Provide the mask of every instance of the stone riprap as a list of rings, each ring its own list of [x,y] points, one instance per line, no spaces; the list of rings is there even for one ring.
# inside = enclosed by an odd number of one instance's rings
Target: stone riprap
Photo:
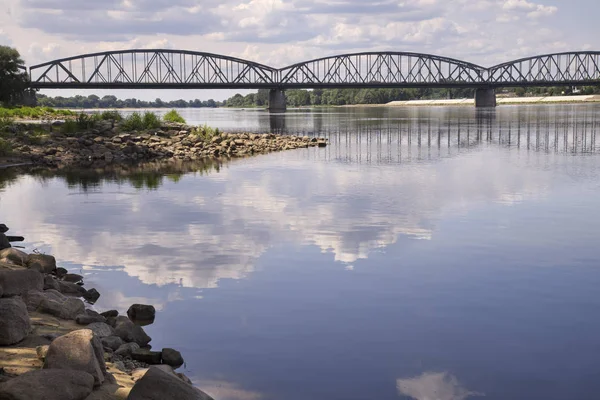
[[[105,120],[94,129],[74,134],[68,134],[50,131],[44,134],[34,134],[34,129],[52,129],[50,125],[40,125],[16,124],[13,128],[13,133],[7,138],[15,154],[38,165],[54,166],[73,165],[102,165],[127,162],[136,162],[169,159],[191,161],[209,158],[234,158],[287,150],[312,147],[326,147],[327,139],[304,136],[248,133],[214,133],[207,135],[196,134],[196,128],[188,125],[170,123],[164,124],[158,129],[128,132],[122,132],[118,125],[113,127],[111,122]]]

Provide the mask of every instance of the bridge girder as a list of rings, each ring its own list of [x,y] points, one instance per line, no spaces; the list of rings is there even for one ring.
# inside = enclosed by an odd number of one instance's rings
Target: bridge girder
[[[372,52],[345,54],[306,61],[279,69],[242,59],[209,53],[164,49],[136,49],[87,54],[56,60],[33,66],[29,69],[32,87],[41,88],[186,89],[213,88],[253,89],[268,88],[288,89],[299,88],[422,88],[491,88],[517,86],[600,85],[600,52],[577,52],[550,54],[525,58],[501,64],[488,68],[456,59],[427,54],[403,52]]]

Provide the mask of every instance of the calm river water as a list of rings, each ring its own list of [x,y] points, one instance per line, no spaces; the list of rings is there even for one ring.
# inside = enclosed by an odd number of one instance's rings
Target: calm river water
[[[187,121],[215,126],[227,130],[292,132],[329,137],[330,147],[297,150],[222,163],[160,165],[56,173],[40,171],[0,170],[0,220],[27,238],[25,248],[54,254],[62,266],[85,276],[87,288],[96,287],[102,295],[97,308],[126,310],[131,303],[150,303],[158,308],[156,323],[147,327],[154,348],[180,348],[187,362],[182,371],[217,400],[297,400],[410,399],[425,400],[502,399],[597,399],[600,392],[600,141],[595,137],[600,128],[600,106],[594,105],[508,106],[480,113],[471,108],[357,108],[292,110],[282,117],[255,110],[184,110]]]

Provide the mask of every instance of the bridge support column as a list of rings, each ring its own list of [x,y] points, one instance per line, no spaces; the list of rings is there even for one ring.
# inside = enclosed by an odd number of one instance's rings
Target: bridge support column
[[[271,89],[269,92],[269,105],[268,110],[275,113],[280,112],[286,112],[286,99],[285,95],[284,90],[280,89]]]
[[[479,108],[490,107],[496,107],[497,105],[495,89],[491,88],[477,88],[475,94],[475,107]]]

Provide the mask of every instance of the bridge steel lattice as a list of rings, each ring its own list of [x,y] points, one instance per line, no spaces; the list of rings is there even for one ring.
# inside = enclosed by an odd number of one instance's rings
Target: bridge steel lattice
[[[29,70],[32,88],[39,89],[120,89],[224,89],[270,89],[270,109],[285,109],[283,90],[295,88],[472,88],[476,89],[476,106],[496,106],[494,88],[506,87],[600,85],[600,52],[577,52],[549,54],[515,60],[488,68],[460,60],[428,54],[401,52],[371,52],[339,55],[302,62],[279,69],[243,59],[210,53],[164,49],[135,49],[88,54],[56,60],[33,66]]]

